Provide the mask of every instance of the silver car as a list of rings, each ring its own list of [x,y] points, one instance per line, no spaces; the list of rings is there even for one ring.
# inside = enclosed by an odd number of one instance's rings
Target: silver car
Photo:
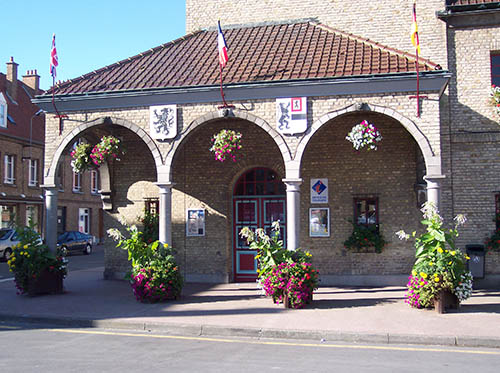
[[[3,228],[0,231],[0,258],[6,261],[9,259],[14,247],[20,242],[19,237],[15,229]]]

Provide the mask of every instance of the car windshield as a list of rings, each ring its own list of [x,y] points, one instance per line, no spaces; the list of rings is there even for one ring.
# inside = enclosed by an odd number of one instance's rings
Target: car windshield
[[[10,233],[13,230],[7,229],[1,229],[0,232],[0,240],[4,240],[8,238]]]
[[[67,238],[68,234],[68,232],[66,232],[62,234],[58,237],[58,241],[63,241]]]

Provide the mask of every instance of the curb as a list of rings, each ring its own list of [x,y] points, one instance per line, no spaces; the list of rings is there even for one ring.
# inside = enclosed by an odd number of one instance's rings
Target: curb
[[[198,337],[244,337],[258,339],[304,340],[322,342],[374,343],[379,344],[402,345],[423,345],[467,347],[500,348],[500,338],[496,338],[476,336],[438,336],[411,334],[366,333],[307,330],[266,329],[210,325],[143,322],[112,320],[97,320],[73,318],[49,317],[41,317],[25,315],[18,315],[0,314],[0,323],[11,322],[19,322],[55,326],[81,328],[93,328],[127,330],[157,332],[181,336]]]

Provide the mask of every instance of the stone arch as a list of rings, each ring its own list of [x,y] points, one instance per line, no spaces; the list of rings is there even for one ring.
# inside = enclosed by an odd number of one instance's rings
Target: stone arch
[[[187,129],[182,133],[180,139],[176,141],[168,152],[165,158],[165,162],[161,174],[162,179],[158,181],[167,183],[171,182],[171,173],[174,156],[177,150],[186,138],[198,127],[211,120],[226,118],[237,118],[246,120],[253,123],[267,132],[271,137],[279,149],[283,158],[285,166],[292,161],[291,153],[289,148],[281,135],[264,120],[252,114],[242,110],[235,109],[231,110],[225,109],[224,110],[214,111],[206,114],[196,119],[188,125]]]
[[[75,128],[68,134],[64,138],[54,154],[49,168],[45,176],[44,181],[45,185],[55,185],[55,177],[57,169],[57,165],[62,154],[71,141],[84,131],[92,127],[105,124],[106,125],[113,124],[125,127],[127,128],[136,134],[143,140],[150,150],[155,162],[157,172],[158,174],[163,163],[161,154],[155,142],[144,129],[133,123],[121,118],[107,117],[103,117],[82,124]],[[106,177],[105,173],[101,176]],[[105,179],[101,180],[106,183]]]
[[[390,117],[398,121],[412,136],[417,143],[421,150],[425,160],[427,175],[441,175],[441,158],[435,154],[428,139],[413,121],[402,115],[393,109],[381,106],[362,103],[364,104],[354,104],[342,109],[328,113],[319,118],[311,127],[310,131],[302,138],[297,148],[294,160],[294,166],[289,177],[292,178],[300,178],[300,165],[306,148],[310,140],[314,135],[324,124],[337,117],[350,113],[358,111],[368,111],[380,113]]]

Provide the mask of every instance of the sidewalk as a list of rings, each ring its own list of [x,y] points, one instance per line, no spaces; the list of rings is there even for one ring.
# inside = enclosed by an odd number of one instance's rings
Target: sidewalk
[[[500,290],[475,291],[473,297],[462,304],[460,310],[445,314],[438,314],[432,310],[415,310],[404,304],[405,289],[400,287],[368,288],[322,287],[315,293],[313,303],[301,310],[286,309],[281,306],[274,305],[270,299],[261,296],[254,283],[212,285],[208,284],[185,284],[181,300],[156,304],[144,304],[137,302],[128,283],[124,281],[106,281],[102,279],[103,267],[71,272],[65,280],[65,294],[34,297],[18,296],[13,281],[0,282],[0,321],[20,321],[45,322],[57,325],[75,327],[94,327],[120,329],[148,330],[181,335],[212,336],[238,336],[295,339],[377,343],[408,344],[430,344],[491,347],[500,348]]]

